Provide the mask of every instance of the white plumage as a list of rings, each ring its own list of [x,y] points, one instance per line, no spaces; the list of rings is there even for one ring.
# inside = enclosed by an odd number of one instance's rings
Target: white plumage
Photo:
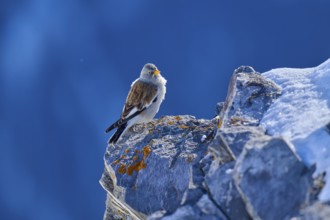
[[[106,131],[106,133],[115,128],[118,128],[114,135],[110,138],[109,143],[116,143],[121,136],[131,127],[135,124],[140,123],[145,123],[151,121],[159,110],[161,104],[165,97],[166,91],[166,82],[165,78],[161,76],[160,72],[154,64],[145,64],[141,72],[140,77],[133,82],[125,103],[120,119],[110,126]]]

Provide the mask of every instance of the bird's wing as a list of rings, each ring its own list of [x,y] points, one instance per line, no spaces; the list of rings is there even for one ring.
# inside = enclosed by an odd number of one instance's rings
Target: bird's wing
[[[129,93],[127,97],[126,102],[124,106],[122,114],[120,119],[118,120],[113,124],[107,128],[105,132],[107,133],[113,129],[127,122],[141,113],[157,100],[157,95],[158,90],[156,85],[150,83],[144,82],[140,80],[136,80],[132,85]]]
[[[136,113],[137,112],[147,108],[152,104],[154,99],[157,98],[157,92],[158,90],[156,85],[139,80],[137,80],[132,86],[130,91],[127,97],[125,105],[122,113],[121,118],[124,119]]]

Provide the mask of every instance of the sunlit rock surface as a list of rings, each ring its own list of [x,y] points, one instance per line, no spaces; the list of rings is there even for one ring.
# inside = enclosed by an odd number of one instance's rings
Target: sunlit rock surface
[[[202,170],[200,160],[208,153],[208,144],[212,140],[216,125],[216,120],[198,120],[191,116],[166,116],[145,125],[137,126],[129,133],[115,146],[109,145],[105,157],[106,175],[110,176],[110,179],[102,178],[102,185],[111,193],[128,206],[135,211],[137,216],[144,217],[160,210],[164,210],[168,212],[174,212],[185,200],[189,200],[197,201],[206,192],[202,187],[204,176]],[[107,186],[107,181],[112,181],[113,188]],[[199,186],[202,190],[201,193],[195,192]]]
[[[104,219],[147,219],[151,220],[212,219],[236,220],[253,219],[330,219],[326,183],[327,174],[321,172],[329,169],[325,160],[330,161],[330,154],[326,152],[322,155],[314,153],[312,158],[305,155],[312,145],[317,149],[328,149],[330,142],[328,142],[330,113],[327,118],[327,110],[323,100],[327,98],[325,94],[319,96],[321,100],[311,102],[316,110],[318,104],[322,107],[319,120],[314,121],[319,125],[308,126],[314,130],[307,130],[303,123],[292,118],[286,122],[284,117],[293,117],[295,113],[279,108],[284,108],[283,101],[289,102],[294,97],[292,93],[299,95],[301,86],[294,87],[293,78],[285,77],[280,70],[275,71],[280,79],[272,78],[270,73],[259,74],[252,67],[244,66],[235,70],[229,86],[227,98],[216,106],[217,117],[211,120],[197,119],[189,115],[165,116],[148,123],[135,126],[115,145],[109,145],[105,155],[105,170],[100,182],[107,193],[106,209]],[[326,63],[312,70],[317,73],[303,76],[304,80],[310,76],[318,75],[317,80],[312,80],[314,84],[319,83],[318,92],[325,84],[320,82],[320,77],[326,79],[330,73],[328,64]],[[291,128],[289,134],[295,134],[299,132],[299,136],[281,134],[277,126],[281,126],[285,129],[290,128],[290,124],[304,128]],[[303,109],[299,109],[299,114],[309,115]],[[277,122],[271,117],[277,113]],[[306,135],[301,135],[302,131],[306,131]],[[316,87],[308,86],[312,90]],[[322,201],[318,200],[322,194]],[[312,94],[313,99],[318,97]],[[295,105],[300,105],[294,100]],[[294,106],[289,109],[294,111]]]

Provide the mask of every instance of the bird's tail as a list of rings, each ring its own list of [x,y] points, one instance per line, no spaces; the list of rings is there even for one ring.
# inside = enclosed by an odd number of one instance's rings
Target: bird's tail
[[[127,122],[135,117],[141,113],[147,108],[145,107],[140,110],[139,110],[132,114],[128,117],[123,119],[123,118],[118,119],[117,121],[108,127],[105,131],[105,133],[107,133],[113,129],[117,127],[119,127],[125,124],[127,124]],[[154,99],[157,100],[157,97]]]
[[[108,142],[109,144],[113,143],[111,144],[116,144],[116,143],[122,134],[125,130],[127,126],[127,123],[123,123],[125,124],[120,125],[117,130],[112,136],[109,140]]]
[[[121,125],[122,125],[123,121],[121,118],[107,128],[105,131],[105,133],[107,133],[114,129],[115,128]]]

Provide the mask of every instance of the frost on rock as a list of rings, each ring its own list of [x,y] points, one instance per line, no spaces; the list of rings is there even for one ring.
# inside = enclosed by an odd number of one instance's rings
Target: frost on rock
[[[327,127],[330,121],[330,59],[324,63],[317,67],[304,69],[288,69],[290,68],[275,69],[261,74],[276,83],[282,90],[282,94],[271,106],[265,114],[261,121],[261,125],[266,128],[268,134],[275,136],[281,136],[291,141],[297,152],[307,165],[316,163],[317,167],[315,176],[319,175],[323,172],[327,172],[326,179],[327,184],[324,188],[319,197],[321,201],[330,201],[330,134]]]

